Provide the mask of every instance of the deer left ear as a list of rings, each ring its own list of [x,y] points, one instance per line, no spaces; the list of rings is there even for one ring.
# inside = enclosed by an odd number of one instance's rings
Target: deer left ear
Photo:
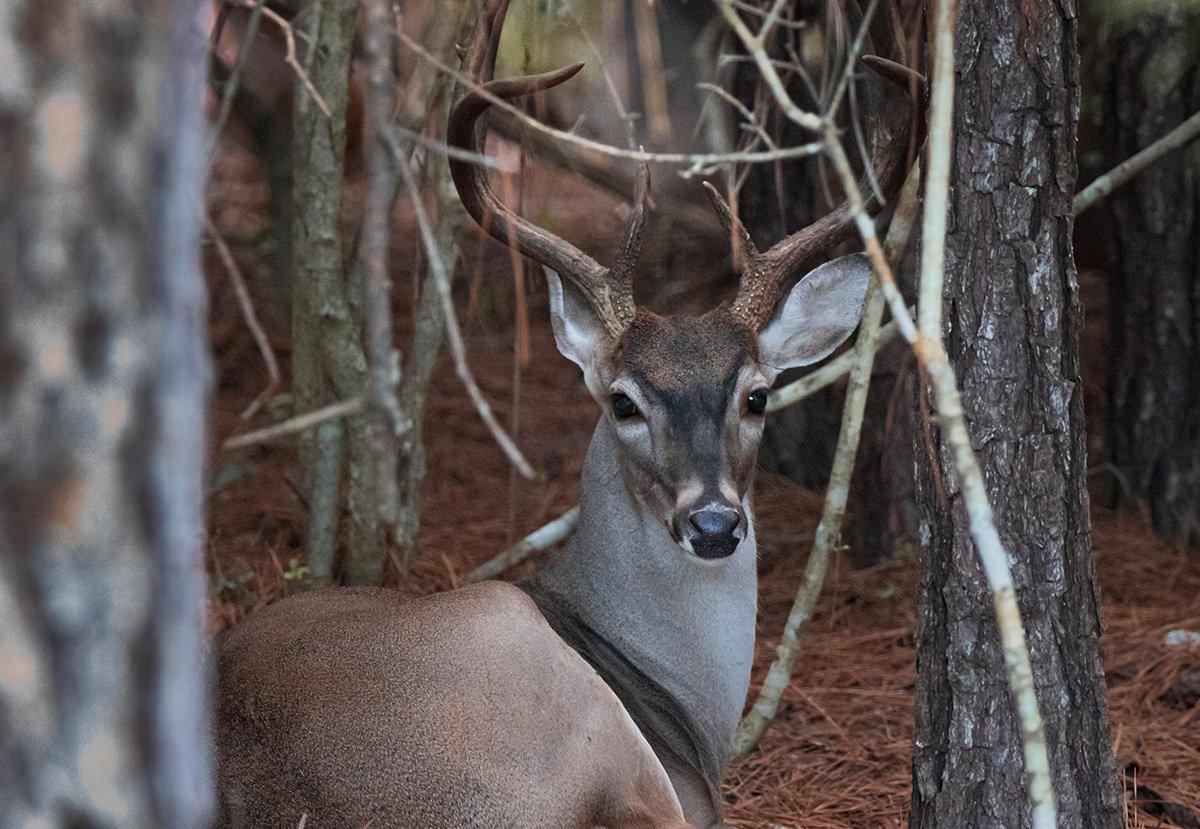
[[[569,282],[564,282],[557,273],[548,267],[543,267],[549,290],[551,324],[559,351],[583,370],[586,386],[598,402],[607,396],[604,388],[603,361],[612,344],[600,321],[593,310],[578,294],[577,289]]]
[[[871,269],[868,257],[861,252],[833,260],[813,270],[794,286],[759,336],[763,372],[770,381],[782,370],[811,364],[825,358],[847,339],[857,326],[861,318]]]

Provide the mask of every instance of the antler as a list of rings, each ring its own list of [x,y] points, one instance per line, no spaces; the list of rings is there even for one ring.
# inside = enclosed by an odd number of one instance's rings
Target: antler
[[[476,222],[494,238],[551,269],[574,284],[597,315],[610,336],[617,340],[629,325],[634,313],[631,279],[632,268],[638,256],[648,188],[648,168],[643,164],[639,170],[636,202],[611,272],[566,240],[552,234],[509,210],[489,185],[486,168],[452,156],[449,161],[452,177],[463,205]],[[500,34],[510,0],[499,0],[481,15],[480,24],[468,47],[463,66],[477,77],[482,91],[507,101],[557,86],[575,75],[583,67],[582,63],[539,75],[492,81]],[[448,122],[447,143],[475,153],[482,152],[484,131],[477,129],[477,121],[491,105],[491,100],[473,89],[454,107]]]
[[[761,329],[770,318],[782,289],[790,276],[809,260],[846,238],[853,232],[853,214],[848,203],[844,203],[832,212],[790,235],[762,253],[756,251],[748,234],[714,186],[707,185],[709,196],[733,240],[734,247],[743,249],[739,256],[735,251],[734,264],[742,273],[739,289],[731,307],[732,314],[756,330]],[[898,192],[907,175],[908,133],[913,127],[911,117],[903,134],[887,141],[888,151],[883,159],[871,158],[885,203]],[[863,61],[886,79],[908,91],[915,85],[923,100],[924,77],[914,71],[888,60],[873,56]],[[884,205],[873,201],[868,208],[873,215]],[[921,133],[925,124],[919,117],[915,128]],[[917,147],[922,138],[918,133]]]

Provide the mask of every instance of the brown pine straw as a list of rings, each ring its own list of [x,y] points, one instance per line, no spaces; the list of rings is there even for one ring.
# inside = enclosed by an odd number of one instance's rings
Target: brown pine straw
[[[779,716],[756,752],[731,769],[726,781],[727,818],[734,827],[862,828],[903,826],[910,799],[910,756],[913,724],[915,559],[910,550],[890,564],[853,572],[845,554],[834,561]],[[1174,629],[1200,631],[1200,550],[1170,549],[1155,540],[1143,514],[1093,510],[1093,532],[1106,628],[1103,640],[1118,768],[1124,770],[1128,827],[1200,827],[1200,650],[1166,647],[1162,636]],[[411,572],[414,590],[453,588],[476,566],[505,546],[508,466],[445,363],[430,388],[427,437],[429,471],[423,514],[422,547]],[[210,627],[215,633],[294,588],[283,577],[293,558],[302,559],[308,512],[298,493],[299,467],[293,449],[284,444],[252,448],[232,462],[245,465],[245,475],[209,499],[208,571],[246,579],[243,592],[227,591],[210,600]],[[517,536],[532,531],[577,502],[582,453],[597,415],[574,366],[557,356],[541,298],[530,304],[531,365],[523,372],[522,405],[529,422],[523,448],[548,480],[522,485],[517,499]],[[822,498],[778,477],[761,475],[754,491],[760,542],[761,600],[755,683],[765,672],[811,544]],[[210,422],[214,445],[244,427],[239,413],[262,388],[265,373],[215,256],[206,262],[213,299],[212,333],[219,385]],[[468,358],[499,419],[509,416],[512,321],[483,312],[468,338]],[[531,214],[551,213],[598,195],[571,179],[532,171]],[[478,254],[485,273],[479,288],[489,296],[504,297],[511,280],[504,250],[487,242]],[[1088,302],[1084,358],[1104,355],[1102,286],[1085,280],[1083,295]],[[598,251],[620,231],[616,205],[576,234],[592,233]],[[1102,366],[1096,363],[1086,382],[1088,423],[1101,424]],[[412,250],[394,252],[395,279],[406,285]],[[406,218],[396,240],[415,238]],[[214,451],[214,473],[232,460]],[[410,309],[397,307],[394,317],[406,326]],[[280,347],[278,355],[286,377],[289,353]],[[464,250],[464,261],[475,262],[476,250]],[[468,233],[467,246],[481,242]],[[692,252],[680,261],[699,261]]]

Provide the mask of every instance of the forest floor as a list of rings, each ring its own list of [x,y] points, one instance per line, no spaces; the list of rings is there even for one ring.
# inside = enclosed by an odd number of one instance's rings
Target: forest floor
[[[915,670],[914,610],[917,563],[911,555],[855,572],[844,553],[835,560],[777,719],[754,754],[733,766],[726,779],[727,818],[736,826],[893,827],[904,825],[909,804]],[[428,465],[419,554],[405,586],[418,592],[454,587],[479,563],[576,503],[582,455],[598,414],[575,367],[557,354],[547,319],[543,281],[529,280],[529,363],[516,366],[511,271],[503,248],[471,243],[464,254],[465,272],[476,275],[457,290],[472,368],[482,387],[541,476],[534,484],[515,478],[478,418],[449,366],[443,362],[431,386],[426,429]],[[1093,507],[1093,533],[1105,624],[1103,643],[1114,739],[1126,794],[1128,827],[1200,827],[1200,649],[1166,645],[1168,631],[1200,629],[1200,554],[1156,542],[1143,514]],[[300,488],[296,453],[278,443],[231,453],[218,448],[229,435],[271,422],[266,412],[244,422],[239,415],[266,384],[266,375],[218,259],[210,250],[205,262],[212,295],[212,336],[216,381],[210,426],[213,439],[207,537],[211,630],[221,630],[252,610],[302,586],[307,510]],[[823,499],[778,476],[761,474],[755,485],[761,580],[755,688],[769,663],[802,572]],[[255,274],[252,239],[262,226],[263,185],[247,159],[235,153],[221,159],[210,195],[218,227],[234,247],[262,306],[268,294]],[[606,259],[603,240],[614,238],[619,218],[603,198],[561,180],[537,189],[560,216],[565,205],[588,205],[585,246]],[[1102,283],[1092,275],[1083,281],[1088,317],[1084,351],[1089,424],[1100,424],[1104,316]],[[403,214],[396,223],[396,314],[403,330],[410,310],[413,226]],[[287,374],[289,332],[266,315],[272,343]],[[1088,446],[1100,458],[1102,447],[1093,435]],[[707,260],[680,255],[675,262]]]

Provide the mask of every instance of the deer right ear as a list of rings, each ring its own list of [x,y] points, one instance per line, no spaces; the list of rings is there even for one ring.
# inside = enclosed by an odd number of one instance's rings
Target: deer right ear
[[[826,263],[812,271],[796,284],[776,309],[774,316],[759,335],[763,374],[770,380],[783,369],[807,365],[825,358],[847,339],[857,326],[862,315],[865,297],[872,267],[866,254],[856,253]]]
[[[557,273],[548,267],[544,267],[549,290],[550,316],[557,347],[563,355],[578,365],[584,372],[585,384],[596,399],[601,400],[607,396],[606,383],[602,373],[603,360],[611,345],[610,338],[592,308],[584,301],[571,283],[564,283]]]

